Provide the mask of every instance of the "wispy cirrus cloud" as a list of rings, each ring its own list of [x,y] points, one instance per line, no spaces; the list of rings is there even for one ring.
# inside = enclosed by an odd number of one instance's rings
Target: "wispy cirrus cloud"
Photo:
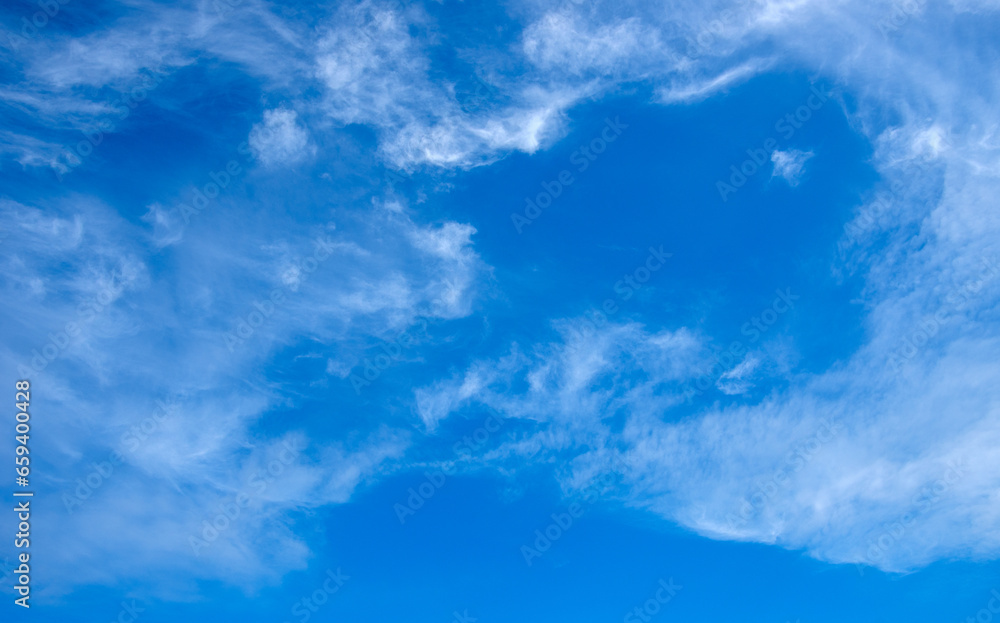
[[[872,164],[894,196],[874,236],[842,245],[843,256],[826,258],[830,271],[863,278],[863,340],[855,353],[828,369],[801,374],[750,356],[719,379],[720,391],[746,400],[683,411],[686,383],[706,365],[711,337],[694,329],[619,321],[586,336],[571,320],[557,324],[553,341],[504,346],[452,375],[419,386],[413,397],[416,424],[432,434],[464,407],[485,405],[532,425],[531,434],[496,449],[483,460],[542,455],[568,461],[557,475],[569,489],[612,452],[630,465],[624,501],[713,538],[758,541],[807,550],[817,558],[906,570],[952,556],[995,557],[997,464],[997,282],[986,275],[981,259],[997,257],[1000,221],[992,207],[999,170],[995,67],[988,62],[994,13],[986,2],[929,7],[888,38],[877,27],[895,4],[768,2],[670,8],[652,4],[611,11],[607,5],[530,6],[506,25],[515,35],[462,53],[463,66],[489,86],[482,106],[464,106],[439,56],[443,29],[427,11],[367,1],[306,17],[256,2],[220,13],[209,4],[135,4],[102,27],[74,33],[51,29],[12,54],[14,79],[0,94],[8,110],[34,118],[33,127],[3,127],[3,157],[27,171],[53,167],[70,136],[119,116],[108,91],[131,92],[138,77],[155,70],[169,76],[196,69],[246,86],[256,103],[239,112],[258,162],[289,176],[283,183],[256,170],[180,236],[168,224],[173,197],[160,188],[143,205],[158,244],[144,247],[149,231],[130,216],[137,200],[58,195],[40,203],[5,200],[2,209],[20,243],[4,259],[4,293],[34,315],[31,330],[9,308],[3,359],[12,370],[95,300],[93,317],[44,370],[45,393],[67,429],[53,436],[53,490],[69,490],[89,460],[110,450],[92,431],[117,439],[151,400],[129,388],[171,397],[180,410],[104,489],[123,547],[86,541],[113,562],[87,578],[59,577],[52,583],[112,582],[154,564],[205,578],[230,578],[252,587],[306,563],[309,546],[284,523],[298,508],[344,502],[354,489],[391,471],[414,445],[407,423],[364,423],[351,439],[305,431],[303,463],[285,471],[286,487],[269,489],[255,517],[228,532],[211,564],[192,563],[186,539],[219,499],[244,487],[285,435],[264,431],[302,389],[275,371],[257,371],[297,345],[330,370],[350,369],[352,355],[375,336],[394,335],[423,317],[443,322],[470,316],[490,269],[475,248],[475,226],[399,199],[323,184],[309,176],[311,163],[379,164],[449,176],[518,152],[538,153],[567,133],[574,106],[621,93],[675,106],[695,105],[770,71],[798,70],[825,77],[852,96],[843,113],[872,148]],[[872,561],[866,547],[881,525],[906,513],[953,460],[964,476],[945,493],[950,503],[925,508],[901,546]],[[828,420],[840,431],[737,527],[728,519],[734,508]],[[292,292],[234,355],[224,340],[277,287]],[[69,570],[80,550],[70,543],[99,519],[90,504],[46,554]],[[156,91],[156,106],[184,130],[196,95],[168,88]],[[776,151],[775,173],[793,184],[811,151]],[[305,270],[317,236],[331,241],[331,263]],[[372,134],[371,154],[359,147],[335,142],[358,127]],[[82,387],[102,387],[112,402],[82,395]],[[151,543],[135,526],[151,526],[163,538]],[[918,160],[935,175],[913,176],[910,164]],[[140,490],[149,498],[145,505],[130,502]],[[761,399],[750,385],[774,390]],[[251,554],[246,543],[271,544]],[[959,38],[967,27],[984,36]]]
[[[789,185],[793,187],[798,185],[804,173],[804,167],[806,162],[815,155],[811,151],[805,152],[798,150],[791,149],[786,151],[776,150],[771,153],[771,160],[773,164],[772,178],[777,177],[783,178]]]

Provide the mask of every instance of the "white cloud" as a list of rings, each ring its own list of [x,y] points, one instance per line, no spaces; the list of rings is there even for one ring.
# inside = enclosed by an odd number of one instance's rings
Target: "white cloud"
[[[671,416],[707,357],[696,342],[679,334],[648,334],[633,326],[611,325],[586,339],[586,346],[577,351],[573,337],[539,350],[537,358],[507,357],[493,364],[478,361],[462,376],[416,391],[418,411],[429,429],[453,412],[482,404],[505,415],[537,423],[531,439],[507,443],[483,460],[504,461],[508,456],[542,452],[568,468],[556,472],[567,489],[586,482],[579,472],[586,465],[606,463],[603,448],[618,448],[627,466],[625,503],[645,508],[712,538],[758,541],[804,550],[822,560],[869,564],[889,570],[909,570],[958,551],[979,558],[1000,553],[1000,532],[992,528],[1000,512],[994,503],[1000,455],[988,449],[1000,439],[1000,414],[994,406],[1000,392],[992,382],[1000,368],[987,354],[1000,340],[953,352],[929,369],[919,365],[897,377],[875,351],[860,356],[842,371],[810,377],[761,403],[710,408],[695,417],[677,419]],[[723,376],[722,391],[740,394],[754,361],[750,357]],[[883,548],[869,550],[888,525],[905,516],[905,534],[882,540]],[[605,421],[616,415],[624,417],[624,428],[618,433]],[[949,417],[940,418],[946,404]],[[657,362],[671,362],[664,370]]]
[[[147,213],[141,218],[146,222],[151,224],[153,228],[152,236],[155,244],[161,247],[177,243],[183,238],[183,228],[182,217],[174,210],[168,209],[158,203],[154,203],[147,207]]]
[[[0,201],[0,214],[19,244],[3,260],[3,292],[20,299],[19,310],[8,309],[0,320],[13,329],[30,317],[31,328],[8,335],[0,356],[8,370],[33,366],[33,350],[39,354],[42,371],[28,373],[39,394],[36,407],[57,414],[47,472],[58,475],[53,483],[48,529],[61,535],[48,543],[48,558],[66,570],[81,548],[109,561],[91,574],[53,577],[41,590],[67,591],[77,583],[108,583],[154,570],[192,579],[227,579],[250,590],[304,565],[310,554],[304,538],[288,525],[290,515],[305,509],[346,502],[357,487],[392,470],[411,442],[409,434],[377,424],[330,437],[307,429],[327,414],[281,425],[305,445],[300,457],[283,468],[280,482],[255,498],[255,505],[200,556],[194,556],[188,541],[221,504],[246,487],[254,473],[268,467],[280,439],[259,432],[258,423],[287,413],[289,393],[260,371],[290,344],[304,344],[320,361],[360,353],[379,336],[396,333],[422,319],[454,319],[469,313],[474,294],[489,271],[472,247],[473,227],[452,221],[431,225],[418,223],[405,205],[375,202],[367,209],[338,211],[338,225],[292,225],[266,208],[272,200],[262,185],[260,203],[221,198],[185,230],[183,240],[177,242],[163,206],[151,205],[145,224],[134,225],[99,203],[75,198],[40,208]],[[95,496],[66,516],[63,495],[75,496],[76,478],[86,479],[93,461],[105,461],[113,449],[127,457]],[[101,514],[114,515],[115,540],[83,537]],[[254,313],[265,315],[249,335],[241,335],[238,322]],[[79,390],[96,385],[116,395],[112,402]],[[151,420],[157,396],[169,404],[167,417]],[[149,266],[166,261],[173,269],[157,275],[154,289]],[[308,382],[328,382],[322,364]],[[152,542],[143,536],[152,525],[164,536]],[[266,302],[277,288],[284,296],[272,306]],[[284,280],[290,268],[298,270],[294,285]],[[226,337],[241,336],[232,350]],[[147,224],[155,235],[146,237],[141,228]],[[132,503],[141,488],[143,505]],[[67,339],[67,322],[77,323]],[[165,583],[160,592],[181,588]],[[140,442],[131,430],[145,431]]]
[[[428,42],[414,37],[409,30],[411,15],[384,8],[376,3],[363,3],[355,7],[345,7],[318,44],[317,76],[326,88],[325,111],[341,123],[365,123],[379,129],[381,151],[386,159],[396,167],[407,169],[423,164],[445,167],[465,168],[488,163],[509,151],[518,150],[532,153],[560,133],[565,108],[580,96],[572,89],[544,88],[540,85],[518,85],[511,104],[491,112],[467,112],[457,98],[452,85],[431,79]]]
[[[735,67],[724,70],[718,75],[703,76],[675,80],[670,86],[661,88],[659,94],[661,100],[665,103],[678,103],[691,104],[717,94],[721,91],[746,81],[758,74],[766,67],[766,63],[754,61],[745,63]]]
[[[754,374],[760,366],[760,359],[752,353],[746,356],[741,362],[731,369],[722,374],[715,384],[723,393],[730,395],[743,394],[753,387],[751,380]]]
[[[773,164],[773,168],[772,177],[782,177],[789,185],[793,187],[798,185],[804,173],[804,164],[814,155],[812,151],[805,152],[792,149],[784,151],[776,150],[771,154],[771,160]]]
[[[539,347],[539,356],[527,357],[514,345],[509,355],[495,362],[476,362],[465,374],[416,391],[418,414],[431,429],[450,413],[462,408],[473,401],[488,405],[509,415],[545,423],[558,423],[582,433],[602,428],[601,421],[612,415],[607,409],[620,389],[631,398],[647,397],[665,408],[683,402],[682,383],[693,376],[692,371],[703,366],[709,358],[699,340],[688,331],[648,333],[637,324],[611,325],[597,332],[582,318],[555,323],[563,341]],[[527,381],[528,391],[521,396],[510,392],[509,383],[519,377]],[[630,376],[632,370],[644,372],[636,377]]]
[[[657,29],[644,25],[640,19],[630,18],[607,24],[596,25],[579,15],[571,12],[550,12],[526,28],[523,35],[524,55],[543,70],[579,76],[607,76],[611,74],[633,74],[651,57],[665,55]]]
[[[958,22],[943,8],[914,16],[888,38],[878,27],[896,8],[890,3],[773,1],[742,4],[730,20],[707,4],[689,8],[629,6],[635,17],[608,17],[590,5],[531,17],[517,45],[471,58],[490,86],[487,105],[470,112],[430,69],[434,35],[422,38],[410,26],[427,15],[397,13],[370,2],[324,18],[316,30],[287,23],[262,4],[223,17],[206,8],[142,11],[84,37],[37,39],[16,56],[26,81],[3,91],[5,100],[60,132],[107,119],[103,88],[128,89],[139,74],[159,67],[170,73],[205,55],[233,63],[263,80],[262,89],[299,110],[271,110],[257,130],[258,152],[280,163],[307,154],[317,118],[375,128],[380,156],[395,166],[469,167],[488,163],[515,149],[534,153],[562,135],[569,107],[638,80],[649,84],[663,102],[693,102],[775,67],[792,67],[828,79],[853,96],[848,120],[874,147],[873,161],[892,199],[875,226],[885,235],[876,249],[863,237],[830,261],[835,271],[859,273],[865,280],[864,345],[835,369],[797,379],[760,403],[718,407],[675,419],[685,380],[704,363],[703,341],[688,330],[662,331],[621,323],[580,338],[566,322],[556,343],[519,349],[417,391],[418,416],[429,431],[462,406],[478,401],[538,425],[531,437],[510,443],[498,453],[574,453],[563,482],[571,482],[618,444],[630,464],[631,502],[711,537],[758,541],[805,549],[821,559],[906,569],[953,556],[994,557],[1000,552],[997,494],[1000,459],[998,280],[979,278],[982,258],[1000,258],[1000,216],[993,208],[1000,178],[996,67],[982,38],[958,35],[992,22]],[[150,251],[131,243],[141,232],[93,201],[72,197],[74,209],[3,204],[6,222],[19,223],[19,246],[3,257],[7,300],[24,298],[37,332],[12,331],[3,356],[11,366],[40,345],[26,338],[60,330],[81,304],[110,291],[108,304],[46,373],[46,398],[75,417],[55,441],[65,466],[94,449],[77,447],[98,429],[114,439],[147,405],[127,394],[113,406],[78,395],[73,388],[98,386],[115,396],[115,381],[166,394],[180,390],[181,417],[136,462],[160,478],[157,489],[143,481],[147,508],[92,506],[136,552],[163,551],[162,564],[175,564],[179,553],[128,528],[145,524],[174,543],[186,533],[166,516],[182,499],[170,479],[197,489],[198,503],[234,486],[231,465],[257,465],[247,424],[281,406],[271,382],[253,374],[254,365],[297,338],[325,346],[406,327],[419,315],[446,319],[469,313],[472,293],[485,268],[471,247],[472,227],[455,222],[434,228],[417,222],[404,211],[377,205],[363,215],[372,222],[336,239],[338,270],[303,276],[300,260],[314,232],[297,231],[274,241],[272,221],[219,242],[238,220],[223,204],[184,236],[195,244],[169,246],[179,271],[172,288],[148,290]],[[320,500],[338,501],[407,443],[391,435],[315,457],[314,469],[296,473],[296,493],[321,491]],[[239,569],[249,581],[301,565],[308,553],[287,529],[252,522],[232,545],[230,563],[203,572],[218,578]],[[300,293],[234,357],[220,340],[261,294],[291,282]],[[839,427],[784,483],[733,524],[729,518],[821,428],[825,418]],[[60,143],[6,132],[4,152],[24,166],[50,166]],[[810,152],[776,151],[775,174],[795,183]],[[914,521],[890,548],[870,554],[870,543],[907,512]],[[765,371],[748,363],[721,383],[737,396]],[[99,580],[127,576],[145,556],[105,556],[117,565]],[[920,492],[949,474],[954,461],[963,473],[929,504]],[[69,561],[77,547],[69,538],[90,531],[66,529],[67,539],[47,559]],[[175,240],[160,209],[149,208],[158,240]],[[238,551],[247,542],[274,543],[258,560]],[[123,474],[112,486],[134,493],[140,484]],[[505,72],[496,57],[511,56],[524,73]],[[166,448],[189,447],[188,463],[172,460]],[[933,175],[915,174],[907,166],[919,157]],[[961,3],[967,10],[996,11],[992,4]],[[279,510],[295,507],[297,498],[273,501]],[[303,94],[316,86],[324,94],[318,103]],[[688,54],[687,36],[705,41]],[[523,380],[527,389],[511,391],[510,379]],[[21,326],[8,309],[5,326]]]
[[[282,108],[264,111],[263,121],[252,128],[249,138],[249,144],[254,154],[265,166],[288,165],[295,164],[316,152],[310,144],[308,131],[297,122],[297,112]]]

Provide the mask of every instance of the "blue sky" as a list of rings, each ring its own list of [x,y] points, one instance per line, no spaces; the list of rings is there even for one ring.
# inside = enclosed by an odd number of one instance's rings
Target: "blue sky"
[[[11,541],[0,552],[4,620],[71,621],[510,621],[987,621],[1000,612],[1000,409],[1000,250],[998,240],[997,6],[993,3],[743,1],[738,3],[470,2],[297,4],[255,1],[7,3],[0,14],[0,208],[3,377],[32,381],[31,611],[14,605]],[[10,512],[0,522],[5,535],[17,531]]]

